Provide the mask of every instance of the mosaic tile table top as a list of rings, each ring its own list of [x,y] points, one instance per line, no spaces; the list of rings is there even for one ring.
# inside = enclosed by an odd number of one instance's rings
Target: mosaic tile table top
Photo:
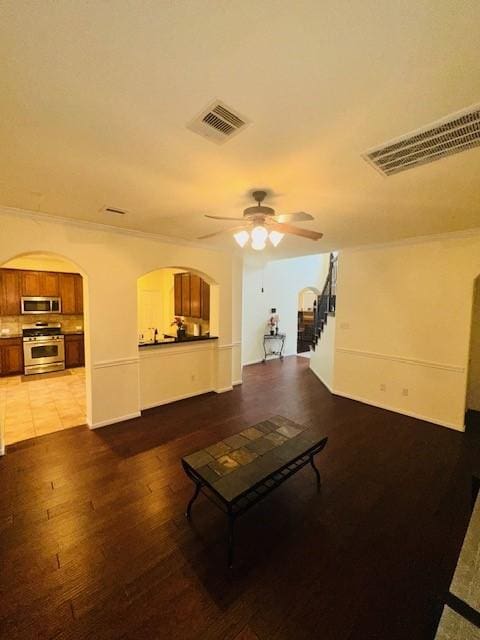
[[[213,488],[227,502],[233,501],[241,494],[286,464],[291,460],[307,451],[322,440],[317,433],[284,417],[277,415],[189,455],[183,458],[182,462],[188,465],[200,479]]]
[[[475,504],[455,571],[450,588],[450,592],[480,613],[480,492],[476,500]]]

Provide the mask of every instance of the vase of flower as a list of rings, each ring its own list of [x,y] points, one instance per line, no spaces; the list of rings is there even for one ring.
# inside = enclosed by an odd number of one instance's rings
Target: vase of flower
[[[185,338],[186,336],[186,327],[184,317],[180,316],[175,316],[173,322],[172,320],[171,326],[176,326],[177,330],[177,340],[181,340]]]

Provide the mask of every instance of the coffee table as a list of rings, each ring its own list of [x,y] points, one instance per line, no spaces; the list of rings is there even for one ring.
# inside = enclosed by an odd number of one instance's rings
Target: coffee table
[[[298,424],[285,417],[277,415],[243,430],[214,444],[183,457],[181,461],[184,470],[195,485],[194,493],[187,506],[186,517],[190,519],[193,504],[201,492],[212,501],[228,516],[228,567],[233,567],[234,541],[234,525],[236,518],[243,514],[306,465],[310,464],[316,474],[317,486],[321,484],[320,474],[314,462],[314,456],[325,448],[328,437],[319,438],[313,430]]]

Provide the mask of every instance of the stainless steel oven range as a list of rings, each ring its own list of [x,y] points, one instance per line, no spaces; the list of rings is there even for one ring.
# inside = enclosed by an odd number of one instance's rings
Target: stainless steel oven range
[[[61,333],[61,323],[54,323],[38,322],[38,323],[22,326],[24,358],[25,375],[43,373],[61,370],[65,369],[64,342],[64,337]]]

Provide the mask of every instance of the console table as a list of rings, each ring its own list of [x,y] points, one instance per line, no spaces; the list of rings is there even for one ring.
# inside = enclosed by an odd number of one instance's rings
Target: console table
[[[282,334],[265,334],[263,338],[264,359],[262,361],[264,364],[266,361],[268,356],[272,355],[275,356],[279,356],[280,359],[283,359],[283,352],[286,338],[286,334]]]
[[[190,519],[192,506],[201,491],[228,516],[228,565],[230,569],[233,564],[234,540],[234,525],[236,518],[244,513],[304,466],[311,465],[319,488],[321,481],[320,474],[314,463],[314,456],[324,448],[327,442],[327,437],[320,438],[310,429],[281,416],[274,416],[268,419],[185,457],[181,460],[184,471],[195,485],[194,493],[187,506],[186,517]]]

